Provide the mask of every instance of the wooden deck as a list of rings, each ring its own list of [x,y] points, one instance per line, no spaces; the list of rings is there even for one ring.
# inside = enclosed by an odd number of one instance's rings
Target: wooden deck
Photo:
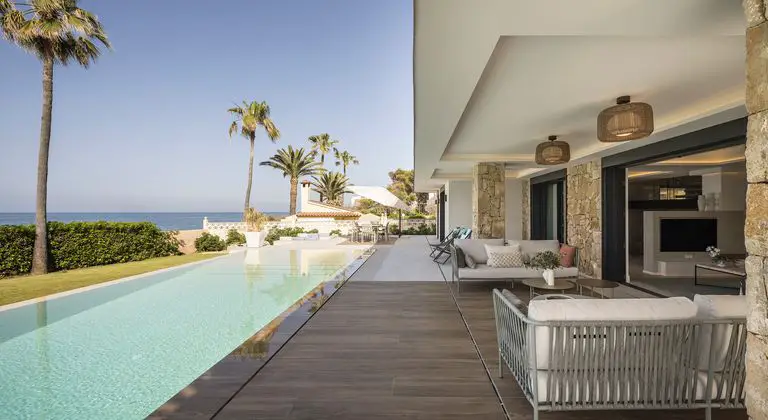
[[[345,285],[219,413],[217,419],[245,418],[252,419],[370,419],[398,418],[403,419],[504,419],[505,415],[487,374],[445,284],[440,282],[423,283],[407,282],[351,282]]]

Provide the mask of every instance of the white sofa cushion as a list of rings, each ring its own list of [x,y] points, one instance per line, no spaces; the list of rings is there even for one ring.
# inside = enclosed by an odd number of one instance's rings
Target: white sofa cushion
[[[494,246],[485,244],[485,249],[488,256],[487,265],[491,267],[500,268],[523,267],[523,258],[519,248],[519,246]]]
[[[528,314],[529,318],[536,321],[603,321],[607,320],[646,321],[695,319],[697,310],[695,303],[684,297],[674,297],[663,299],[613,299],[609,300],[599,299],[544,300],[530,302]],[[549,364],[551,339],[550,334],[550,327],[535,327],[535,348],[532,347],[534,343],[529,343],[532,358],[535,351],[537,369],[549,369]]]
[[[709,362],[710,344],[714,344],[712,359],[712,366],[715,371],[721,371],[724,367],[733,329],[731,325],[703,325],[700,335],[698,368],[704,370],[708,368]],[[724,295],[700,295],[696,294],[693,301],[697,308],[697,317],[701,319],[719,319],[746,318],[747,312],[746,296]]]
[[[511,240],[507,242],[510,245],[519,245],[521,252],[525,255],[532,257],[541,252],[547,251],[551,251],[557,254],[559,254],[560,243],[556,240]]]
[[[499,268],[491,267],[485,264],[478,264],[474,269],[469,267],[463,268],[459,268],[457,276],[461,279],[517,279],[540,278],[542,277],[543,270],[531,269],[524,267],[519,267]],[[554,269],[556,278],[578,277],[578,268],[575,267],[563,268]]]
[[[454,245],[461,248],[465,255],[469,255],[476,264],[486,264],[488,258],[485,249],[485,244],[499,246],[504,245],[504,239],[455,239]]]

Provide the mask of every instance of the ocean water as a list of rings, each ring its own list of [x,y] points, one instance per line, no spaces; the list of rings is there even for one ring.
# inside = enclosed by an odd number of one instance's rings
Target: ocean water
[[[362,253],[356,249],[290,249],[269,247],[261,249],[252,249],[190,267],[185,267],[0,312],[0,419],[143,419],[303,297],[328,280]]]
[[[203,218],[207,217],[210,222],[233,222],[242,220],[242,213],[238,212],[158,212],[154,213],[48,213],[49,221],[71,222],[76,221],[103,221],[126,222],[139,222],[148,221],[154,223],[162,230],[185,230],[202,229]],[[35,213],[0,213],[0,225],[11,225],[34,224]],[[264,213],[276,217],[286,217],[288,213],[270,212]]]

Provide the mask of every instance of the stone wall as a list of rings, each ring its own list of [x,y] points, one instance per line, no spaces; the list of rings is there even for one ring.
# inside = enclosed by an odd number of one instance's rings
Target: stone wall
[[[530,240],[530,180],[527,179],[522,181],[522,204],[521,202],[522,210],[522,215],[521,219],[522,227],[522,240]]]
[[[579,249],[579,271],[586,275],[599,278],[601,276],[602,258],[601,191],[601,165],[599,159],[583,164],[574,166],[567,169],[567,242]]]
[[[746,65],[747,69],[746,86],[746,107],[749,115],[747,133],[746,159],[748,184],[745,229],[745,243],[748,256],[746,263],[746,290],[748,313],[747,317],[746,392],[746,404],[749,417],[755,420],[768,420],[768,210],[768,7],[768,0],[743,0],[747,23],[746,40]]]
[[[473,169],[473,178],[472,199],[473,221],[472,225],[473,233],[473,238],[504,238],[506,233],[505,214],[505,171],[503,163],[477,163]]]

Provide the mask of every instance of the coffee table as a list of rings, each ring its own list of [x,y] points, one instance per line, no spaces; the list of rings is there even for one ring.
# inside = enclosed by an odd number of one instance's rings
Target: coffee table
[[[564,294],[565,291],[576,287],[574,283],[570,281],[561,279],[555,279],[554,285],[548,285],[542,277],[537,279],[526,279],[522,281],[523,284],[529,287],[530,295],[530,299],[532,299],[536,296],[544,293],[535,291],[540,290],[559,291]]]
[[[580,278],[574,281],[578,287],[579,294],[582,295],[584,286],[589,287],[590,289],[590,296],[594,296],[594,289],[598,288],[601,289],[600,294],[601,298],[605,298],[604,289],[611,289],[611,298],[614,298],[615,294],[613,290],[620,285],[616,282],[608,281],[600,279],[586,278]]]

